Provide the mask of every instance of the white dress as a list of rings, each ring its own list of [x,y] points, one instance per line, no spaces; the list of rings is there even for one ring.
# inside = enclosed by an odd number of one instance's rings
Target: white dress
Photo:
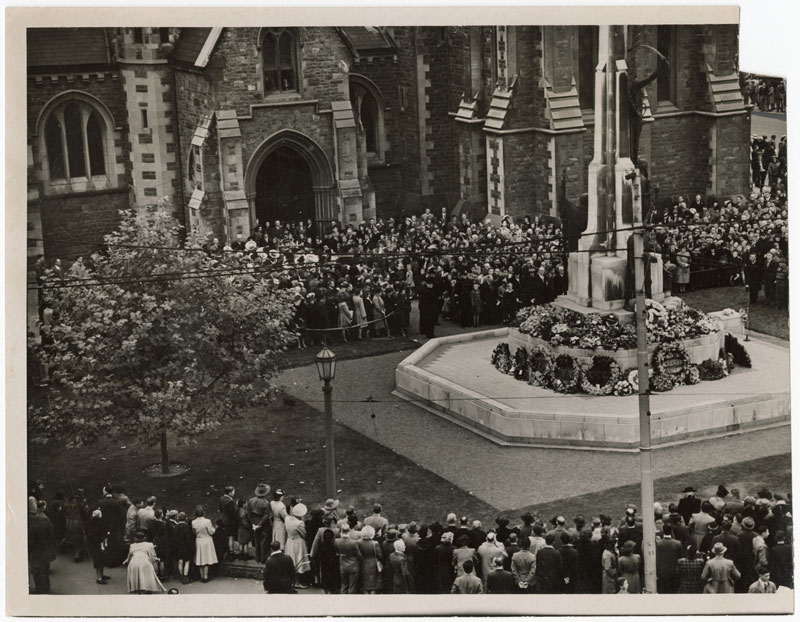
[[[154,567],[156,556],[154,545],[149,542],[135,542],[130,545],[127,563],[127,582],[128,592],[148,591],[153,592],[165,592],[166,590],[159,580]]]
[[[218,564],[218,561],[212,536],[216,531],[211,521],[204,517],[197,517],[192,522],[193,531],[196,537],[195,564],[198,566]]]

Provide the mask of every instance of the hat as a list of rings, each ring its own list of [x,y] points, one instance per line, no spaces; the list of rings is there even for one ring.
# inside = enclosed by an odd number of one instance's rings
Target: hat
[[[276,489],[274,494],[277,496],[282,496],[284,495],[284,491],[282,489],[278,488],[279,489]]]
[[[259,483],[255,490],[255,496],[260,497],[265,497],[269,493],[271,489],[269,485],[263,483]]]
[[[339,505],[339,500],[335,500],[330,498],[326,500],[324,505],[322,509],[325,510],[332,510],[336,509]]]
[[[457,517],[455,513],[449,513],[447,516],[447,522],[453,522],[457,520]]]
[[[178,511],[176,510],[169,510],[167,514],[167,517],[170,518],[176,518],[178,515]]]
[[[692,486],[688,486],[684,488],[682,492],[685,493],[696,492],[696,488],[695,490]]]
[[[302,518],[306,515],[308,510],[306,505],[302,503],[298,503],[293,507],[291,511],[292,515],[298,518]]]
[[[724,554],[727,550],[727,549],[722,542],[719,542],[715,543],[712,549],[712,553],[716,555],[720,555]]]
[[[277,260],[280,256],[280,252],[276,249],[271,249],[268,254],[273,260]]]
[[[531,512],[527,512],[521,516],[521,520],[527,524],[529,524],[533,522],[534,518],[530,513]]]
[[[749,529],[753,529],[755,526],[755,522],[753,518],[749,516],[748,516],[743,519],[742,524],[744,528]]]
[[[254,251],[257,247],[257,243],[253,240],[248,240],[245,245],[245,250],[249,252],[250,252]]]
[[[592,524],[598,526],[602,524],[602,522],[600,518],[598,517],[594,517],[592,520]]]
[[[509,523],[509,519],[505,517],[501,516],[500,516],[495,519],[496,524],[501,527],[506,527]]]

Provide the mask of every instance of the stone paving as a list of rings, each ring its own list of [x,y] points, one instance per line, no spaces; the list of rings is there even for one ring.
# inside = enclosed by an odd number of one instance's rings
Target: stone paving
[[[333,397],[334,416],[338,421],[426,468],[501,510],[565,498],[639,481],[639,456],[635,453],[618,453],[536,448],[503,447],[392,395],[395,366],[410,352],[396,352],[367,359],[344,361],[337,366]],[[786,453],[791,450],[791,437],[786,426],[657,449],[653,451],[654,477],[659,478],[737,462],[743,456],[766,456]],[[322,411],[321,385],[313,365],[285,371],[278,379],[288,393]],[[375,402],[363,402],[371,397]]]

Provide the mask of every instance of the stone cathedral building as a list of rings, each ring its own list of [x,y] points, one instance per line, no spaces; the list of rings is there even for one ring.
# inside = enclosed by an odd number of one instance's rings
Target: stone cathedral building
[[[349,27],[302,27],[265,26],[248,28],[52,28],[27,31],[28,207],[29,254],[69,259],[94,249],[115,225],[120,208],[170,205],[181,223],[226,241],[248,233],[257,221],[314,219],[321,224],[416,213],[427,208],[499,218],[537,213],[557,216],[559,187],[575,204],[587,190],[586,169],[593,156],[594,75],[598,52],[597,26]],[[646,90],[641,150],[662,197],[688,193],[728,195],[749,189],[749,111],[741,98],[737,68],[738,36],[736,25],[628,26],[631,75],[641,79],[657,69],[655,47],[669,59]]]

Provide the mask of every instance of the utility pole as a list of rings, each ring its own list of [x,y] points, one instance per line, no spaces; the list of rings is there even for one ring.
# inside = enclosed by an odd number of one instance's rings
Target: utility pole
[[[641,480],[641,492],[643,535],[643,552],[645,587],[646,593],[657,593],[657,585],[655,551],[654,498],[652,466],[651,435],[650,423],[651,419],[649,393],[649,361],[647,349],[646,315],[645,304],[645,271],[651,268],[644,255],[644,226],[642,220],[642,206],[641,183],[639,171],[635,169],[628,177],[632,179],[633,207],[633,223],[635,275],[637,351],[640,434]]]

